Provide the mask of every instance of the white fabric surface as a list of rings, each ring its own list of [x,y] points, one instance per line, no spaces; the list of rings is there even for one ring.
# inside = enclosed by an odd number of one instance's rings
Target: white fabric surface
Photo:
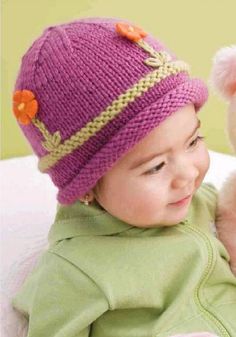
[[[11,307],[11,299],[17,291],[23,282],[27,274],[31,271],[43,249],[47,247],[47,237],[48,231],[54,219],[57,204],[56,197],[57,190],[52,183],[47,175],[39,172],[37,168],[37,158],[33,155],[25,157],[15,158],[0,161],[0,190],[1,240],[1,298],[2,306],[0,323],[1,325],[1,337],[26,337],[27,321]],[[232,171],[236,171],[236,162],[235,157],[213,151],[209,151],[211,160],[210,168],[204,180],[206,182],[211,182],[219,189]]]
[[[1,242],[1,300],[2,306],[0,324],[1,330],[0,337],[22,337],[26,336],[27,322],[22,315],[21,315],[11,307],[11,299],[37,261],[38,257],[47,244],[47,236],[48,230],[53,221],[56,210],[56,194],[57,190],[51,182],[48,175],[40,173],[37,168],[37,159],[34,155],[25,157],[15,158],[0,161],[0,188]]]

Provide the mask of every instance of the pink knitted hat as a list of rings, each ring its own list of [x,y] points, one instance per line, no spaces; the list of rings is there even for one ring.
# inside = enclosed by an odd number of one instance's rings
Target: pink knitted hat
[[[63,204],[71,204],[95,186],[97,182],[115,162],[153,129],[178,109],[190,103],[194,104],[197,112],[204,103],[208,95],[207,88],[201,80],[189,78],[187,64],[180,60],[160,42],[126,20],[111,18],[86,18],[46,28],[40,37],[35,40],[23,57],[13,95],[13,107],[14,113],[23,132],[39,159],[39,171],[48,173],[58,189],[57,200]]]

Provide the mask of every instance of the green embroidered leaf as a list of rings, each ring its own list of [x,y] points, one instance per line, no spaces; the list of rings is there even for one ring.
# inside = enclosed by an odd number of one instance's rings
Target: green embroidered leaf
[[[163,61],[159,58],[155,58],[151,57],[149,58],[144,61],[145,63],[146,64],[152,67],[160,67],[163,63]]]
[[[50,152],[54,150],[54,149],[58,147],[61,141],[61,136],[59,131],[56,131],[54,134],[47,138],[47,140],[42,143],[43,147],[48,151]]]

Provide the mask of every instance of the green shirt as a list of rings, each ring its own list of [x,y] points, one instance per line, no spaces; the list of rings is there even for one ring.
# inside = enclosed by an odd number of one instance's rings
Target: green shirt
[[[180,333],[200,331],[208,331],[223,337],[236,337],[236,280],[229,267],[229,256],[225,248],[213,233],[212,224],[214,224],[217,192],[211,184],[202,184],[193,197],[186,219],[175,226],[150,228],[140,228],[132,226],[116,218],[107,212],[96,202],[89,206],[78,202],[70,206],[58,205],[55,221],[49,233],[49,246],[15,298],[13,303],[15,307],[29,317],[28,337],[165,337]]]

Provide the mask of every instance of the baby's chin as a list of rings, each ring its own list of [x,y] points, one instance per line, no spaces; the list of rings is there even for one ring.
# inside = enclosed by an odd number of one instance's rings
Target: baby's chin
[[[189,211],[190,206],[189,204],[186,208],[179,210],[174,214],[172,215],[170,214],[167,219],[162,222],[163,225],[166,226],[172,226],[176,225],[180,223],[182,223],[187,219]]]
[[[192,195],[187,202],[182,205],[174,205],[168,204],[164,207],[158,212],[158,210],[153,211],[153,215],[151,211],[147,214],[141,215],[137,218],[133,213],[132,216],[127,216],[127,214],[118,215],[117,213],[111,213],[112,215],[121,220],[132,226],[140,228],[148,228],[165,227],[170,227],[178,224],[184,221],[187,217],[189,209],[191,204]]]
[[[142,228],[150,228],[167,227],[171,227],[177,225],[182,222],[186,219],[186,216],[183,216],[178,218],[176,216],[173,220],[171,219],[164,219],[164,220],[160,222],[161,221],[150,223],[146,222],[145,224],[137,224],[131,223],[129,224],[135,227]]]

